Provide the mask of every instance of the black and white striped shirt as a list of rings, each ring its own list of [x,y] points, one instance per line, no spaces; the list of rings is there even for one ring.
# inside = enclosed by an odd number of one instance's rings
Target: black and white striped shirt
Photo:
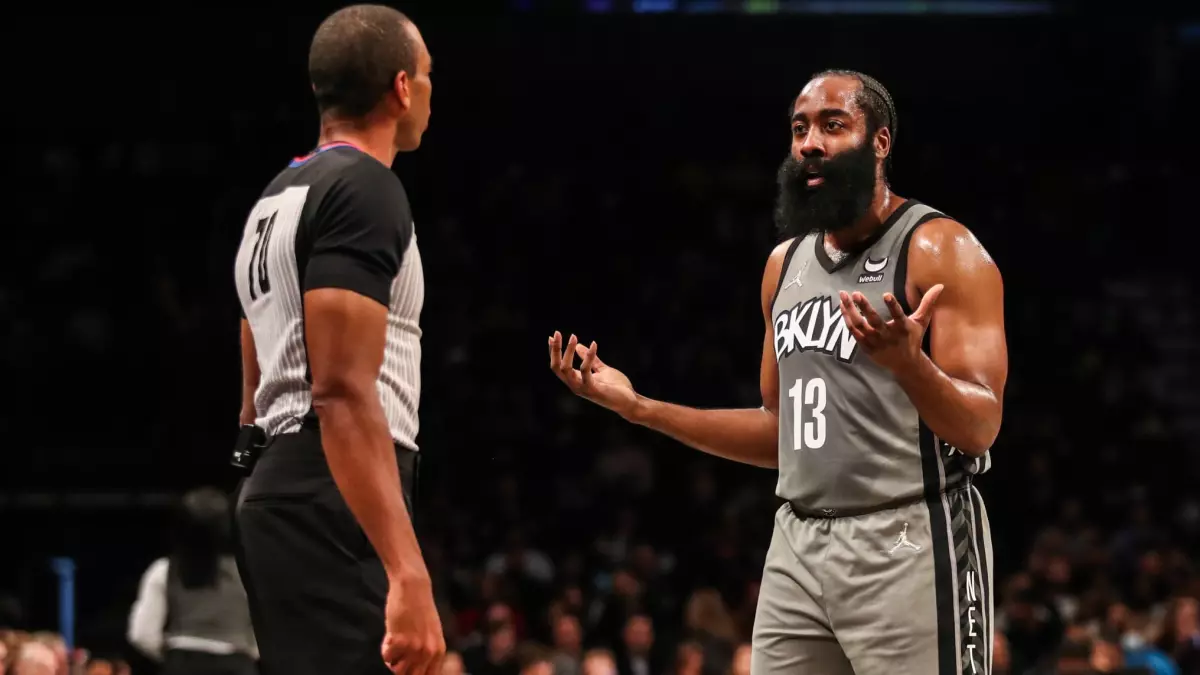
[[[347,144],[330,144],[294,161],[273,180],[249,214],[235,264],[235,279],[243,313],[253,334],[261,377],[255,396],[256,423],[273,436],[298,430],[306,417],[315,420],[304,330],[303,293],[318,288],[345,288],[376,300],[389,307],[385,355],[377,385],[392,437],[400,445],[416,451],[420,391],[421,335],[419,320],[424,300],[424,275],[407,195],[397,175],[376,159]]]

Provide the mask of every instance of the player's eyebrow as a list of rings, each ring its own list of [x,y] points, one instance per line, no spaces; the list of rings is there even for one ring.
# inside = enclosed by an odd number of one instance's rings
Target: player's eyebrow
[[[851,113],[846,110],[838,108],[826,108],[819,111],[817,115],[818,118],[845,117],[850,117]],[[796,112],[791,117],[791,122],[794,123],[807,120],[807,115],[802,112]]]

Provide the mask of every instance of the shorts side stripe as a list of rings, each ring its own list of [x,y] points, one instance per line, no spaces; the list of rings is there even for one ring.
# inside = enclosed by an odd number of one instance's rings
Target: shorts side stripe
[[[937,675],[958,675],[959,656],[957,646],[957,634],[958,626],[955,610],[956,595],[949,523],[945,496],[941,491],[941,469],[937,449],[938,442],[931,430],[922,422],[919,426],[919,435],[926,506],[929,512],[932,553],[934,568],[934,588],[936,601],[938,665]]]
[[[983,517],[981,497],[972,485],[966,492],[971,511],[973,531],[973,546],[978,564],[979,576],[978,580],[981,627],[984,632],[984,675],[991,675],[993,666],[994,614],[992,579],[988,558],[988,527]]]
[[[983,584],[978,553],[976,520],[969,490],[958,490],[947,495],[951,513],[951,526],[955,568],[960,644],[961,672],[965,675],[987,675],[987,632],[990,622],[984,617],[986,601],[982,596]]]

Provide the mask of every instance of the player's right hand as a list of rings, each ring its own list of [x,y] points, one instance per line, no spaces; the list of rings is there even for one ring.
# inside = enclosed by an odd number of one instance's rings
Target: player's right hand
[[[431,582],[427,577],[390,580],[385,612],[385,635],[382,645],[382,656],[385,663],[392,672],[398,675],[439,675],[446,648],[442,626],[433,597]]]
[[[593,341],[588,349],[579,343],[575,335],[571,336],[564,349],[562,343],[562,336],[557,330],[548,340],[551,369],[568,387],[573,393],[615,412],[628,420],[637,408],[638,397],[630,380],[622,372],[603,363],[597,356],[598,345]],[[577,370],[574,365],[576,355],[583,360]]]

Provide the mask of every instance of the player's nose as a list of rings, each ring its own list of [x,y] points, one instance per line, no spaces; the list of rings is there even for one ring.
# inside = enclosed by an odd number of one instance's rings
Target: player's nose
[[[819,135],[815,133],[808,133],[802,139],[798,139],[798,149],[802,158],[817,157],[821,157],[825,156],[825,152],[823,142]]]

